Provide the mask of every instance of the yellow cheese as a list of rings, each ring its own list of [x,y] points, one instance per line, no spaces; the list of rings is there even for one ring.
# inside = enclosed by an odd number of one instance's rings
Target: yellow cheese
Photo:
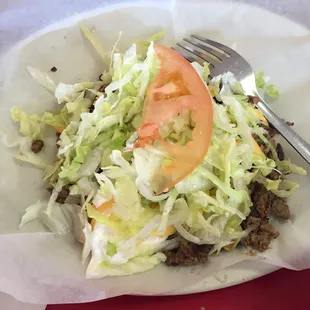
[[[56,126],[52,126],[57,132],[61,134],[65,128],[65,127]]]
[[[208,86],[209,91],[211,96],[214,97],[215,96],[214,87],[212,86]]]
[[[257,143],[253,137],[252,136],[253,144],[253,153],[263,158],[265,158],[265,155],[258,144]],[[240,141],[236,141],[237,146],[239,143],[240,145]]]
[[[255,154],[263,158],[265,158],[265,155],[257,143],[253,137],[253,143],[254,151],[253,149],[254,154]]]
[[[175,233],[176,231],[175,227],[173,226],[168,226],[163,234],[158,234],[157,230],[155,230],[152,232],[152,236],[163,237],[165,236],[169,236]]]
[[[258,118],[261,122],[267,126],[268,126],[268,122],[264,116],[261,110],[257,109],[256,112],[256,114]]]

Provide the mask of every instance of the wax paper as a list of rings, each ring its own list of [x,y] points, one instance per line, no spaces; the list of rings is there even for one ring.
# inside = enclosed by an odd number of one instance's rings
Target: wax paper
[[[255,69],[262,69],[280,89],[281,99],[273,104],[274,109],[286,119],[295,122],[294,129],[310,143],[310,134],[308,122],[310,111],[310,87],[310,36],[308,30],[286,19],[263,10],[239,3],[220,1],[177,1],[138,2],[119,5],[115,4],[101,8],[86,14],[73,14],[71,18],[41,31],[9,50],[5,46],[0,50],[3,54],[0,65],[0,129],[13,139],[16,132],[9,115],[9,107],[17,103],[29,112],[38,113],[57,107],[53,96],[30,78],[26,70],[27,64],[47,71],[54,66],[59,70],[52,75],[56,82],[72,82],[97,77],[104,66],[81,34],[78,24],[80,20],[93,29],[108,51],[117,39],[119,31],[124,31],[118,48],[123,49],[137,39],[145,39],[155,32],[166,28],[167,32],[163,44],[171,45],[192,33],[200,34],[232,46],[249,60]],[[301,185],[289,201],[292,214],[291,220],[284,222],[274,220],[274,225],[280,232],[280,236],[265,253],[252,257],[237,250],[211,258],[208,265],[192,267],[179,267],[173,268],[161,265],[145,273],[123,277],[111,277],[98,280],[85,280],[85,265],[81,265],[81,244],[76,241],[72,232],[60,236],[49,232],[42,223],[36,221],[19,230],[18,225],[26,208],[38,200],[46,199],[48,195],[42,183],[42,172],[13,159],[13,152],[0,143],[0,290],[22,301],[34,303],[68,303],[93,301],[123,294],[165,294],[178,291],[226,267],[246,259],[259,260],[275,265],[295,269],[310,268],[310,207],[309,176],[292,176]],[[288,157],[309,171],[309,168],[285,142],[284,147]],[[32,14],[39,14],[29,1],[29,10],[23,5],[20,14],[28,13],[27,19],[31,20]],[[1,22],[10,20],[8,10],[4,10],[0,16]],[[28,25],[26,19],[20,19],[20,23]],[[6,22],[5,30],[11,28]]]

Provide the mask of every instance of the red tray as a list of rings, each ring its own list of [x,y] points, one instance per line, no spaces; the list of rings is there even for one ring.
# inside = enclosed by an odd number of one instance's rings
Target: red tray
[[[106,309],[111,310],[184,310],[306,310],[310,309],[310,269],[298,272],[283,269],[255,280],[225,289],[202,293],[189,295],[162,297],[147,297],[125,296],[109,299],[97,302],[81,304],[53,305],[49,305],[46,310],[102,310]]]

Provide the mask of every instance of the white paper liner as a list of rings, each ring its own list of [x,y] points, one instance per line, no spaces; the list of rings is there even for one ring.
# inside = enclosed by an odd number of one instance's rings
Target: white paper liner
[[[8,109],[14,104],[20,105],[29,112],[36,113],[55,108],[53,97],[33,81],[26,72],[26,65],[35,66],[47,71],[55,65],[59,70],[52,75],[56,82],[72,82],[88,78],[96,78],[102,70],[101,62],[82,36],[76,22],[84,18],[86,24],[94,28],[104,47],[109,50],[117,38],[119,30],[124,31],[120,45],[121,49],[138,39],[143,39],[162,29],[169,30],[163,42],[169,46],[186,35],[197,33],[233,46],[250,61],[254,68],[265,70],[266,74],[272,77],[271,81],[279,86],[281,93],[281,100],[273,106],[284,118],[295,122],[294,129],[310,142],[309,120],[310,112],[310,34],[306,29],[284,18],[260,9],[231,2],[195,1],[161,1],[151,4],[127,4],[97,11],[86,15],[77,15],[61,24],[51,27],[21,43],[1,60],[0,81],[0,128],[10,135],[15,135]],[[38,200],[46,198],[47,194],[41,183],[41,172],[31,167],[14,161],[13,152],[0,144],[1,159],[0,164],[0,290],[9,294],[22,301],[34,303],[74,303],[91,301],[124,294],[162,294],[178,290],[195,283],[219,270],[246,259],[263,260],[268,263],[293,269],[310,268],[310,207],[309,177],[293,176],[301,186],[289,201],[293,218],[286,222],[275,221],[274,225],[282,234],[272,245],[272,249],[255,257],[246,256],[237,251],[212,257],[208,266],[201,266],[185,268],[171,268],[161,265],[148,272],[131,276],[89,280],[85,279],[85,265],[81,265],[81,247],[71,235],[60,237],[46,231],[42,224],[34,222],[19,230],[18,225],[26,207]],[[297,164],[309,169],[290,147],[284,144],[286,153]],[[29,10],[29,19],[37,11]],[[8,15],[0,12],[0,20]]]

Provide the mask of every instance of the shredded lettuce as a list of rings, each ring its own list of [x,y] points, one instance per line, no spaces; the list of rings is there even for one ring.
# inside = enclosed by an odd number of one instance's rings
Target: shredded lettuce
[[[47,125],[53,126],[54,128],[56,127],[64,129],[69,123],[70,117],[70,115],[66,106],[58,113],[56,113],[48,112],[48,111],[43,114],[42,121]]]
[[[264,72],[262,71],[258,71],[255,73],[255,77],[256,83],[257,88],[264,88],[266,84],[264,77]]]
[[[12,142],[9,142],[6,135],[2,132],[0,132],[2,136],[1,141],[6,147],[10,148],[14,148],[18,147],[19,148],[17,152],[14,156],[15,159],[28,163],[40,169],[45,169],[50,166],[50,165],[44,157],[46,156],[39,154],[35,154],[31,151],[31,147],[32,139],[25,137],[19,138]]]
[[[78,214],[79,206],[66,204],[61,205],[57,204],[57,207],[52,210],[51,214],[46,213],[48,202],[46,201],[38,201],[32,205],[27,208],[25,213],[22,218],[19,227],[21,228],[25,225],[37,219],[41,221],[46,227],[49,231],[54,232],[60,235],[63,235],[67,233],[71,230],[78,234],[80,229],[80,222]]]
[[[29,66],[27,66],[27,70],[30,75],[35,81],[48,90],[52,92],[54,92],[56,88],[55,83],[50,77],[48,74],[43,72],[39,69],[35,67]]]
[[[268,85],[265,90],[266,95],[272,98],[279,98],[280,96],[279,92],[276,86],[274,85]]]
[[[107,56],[103,48],[96,37],[95,36],[89,28],[82,24],[81,23],[80,28],[82,32],[86,38],[93,46],[103,61],[107,61]]]
[[[180,145],[184,145],[188,143],[188,142],[192,140],[192,131],[194,127],[194,125],[191,119],[191,116],[189,111],[181,111],[177,116],[172,119],[172,121],[162,126],[159,130],[160,135],[168,141],[172,143]]]
[[[154,267],[160,263],[166,260],[166,256],[160,252],[153,255],[147,256],[140,256],[130,259],[127,263],[123,264],[116,265],[105,263],[103,260],[102,262],[96,261],[92,258],[87,269],[86,273],[86,277],[90,279],[98,278],[102,278],[108,276],[119,276],[130,275],[132,274],[146,271]]]
[[[42,85],[54,93],[59,108],[57,112],[46,111],[41,114],[27,114],[18,107],[11,107],[11,118],[19,124],[19,131],[23,136],[10,144],[2,133],[2,140],[7,146],[19,148],[15,157],[45,169],[44,179],[52,189],[50,201],[37,203],[27,208],[19,227],[39,218],[49,230],[62,234],[72,230],[84,244],[82,258],[83,263],[91,256],[86,272],[87,278],[99,278],[107,276],[127,275],[148,270],[166,259],[162,251],[178,247],[180,236],[193,243],[214,245],[210,254],[217,254],[223,249],[232,250],[249,231],[241,229],[241,224],[250,213],[252,205],[249,188],[251,182],[259,182],[278,197],[287,198],[299,186],[295,183],[284,179],[272,180],[267,177],[275,169],[284,174],[293,173],[306,174],[306,170],[287,161],[279,161],[275,149],[264,135],[263,120],[248,100],[241,85],[230,72],[211,79],[208,62],[201,65],[195,62],[191,64],[220,105],[213,102],[214,115],[211,142],[205,158],[192,172],[168,191],[158,195],[153,190],[154,176],[160,167],[171,160],[157,143],[136,149],[134,145],[138,137],[137,131],[143,120],[143,106],[148,86],[156,75],[160,67],[160,61],[156,58],[154,42],[163,36],[163,32],[156,34],[146,41],[133,43],[123,54],[115,49],[121,35],[110,53],[105,51],[92,31],[82,25],[82,32],[108,66],[98,81],[83,81],[74,84],[54,83],[48,75],[35,68],[28,67],[29,74]],[[189,111],[181,111],[171,122],[160,127],[160,134],[167,142],[184,145],[192,139],[192,131],[195,126]],[[49,125],[57,130],[60,136],[57,143],[59,147],[55,162],[51,164],[29,150],[33,139],[44,139]],[[257,87],[269,97],[278,97],[279,93],[273,85],[267,85],[263,72],[256,72]],[[257,136],[270,147],[274,158],[268,158],[254,141],[253,134]],[[63,206],[57,202],[60,194],[64,189],[70,192]]]
[[[255,74],[256,85],[258,89],[261,89],[268,97],[277,99],[278,98],[280,97],[280,94],[276,86],[272,84],[268,84],[266,83],[266,79],[263,71],[257,71]]]
[[[91,89],[100,87],[104,83],[100,82],[80,82],[82,83],[77,83],[72,85],[70,84],[59,83],[56,88],[55,92],[55,96],[59,104],[64,103],[72,102],[76,100],[81,93],[87,89]],[[70,108],[70,105],[67,105],[68,108]]]
[[[34,220],[39,218],[39,215],[42,210],[44,210],[45,204],[40,201],[37,201],[36,203],[32,205],[27,208],[26,209],[25,213],[22,217],[21,222],[19,226],[19,228],[21,228],[28,223],[33,221]]]
[[[42,132],[44,124],[43,124],[41,116],[37,114],[28,114],[23,111],[20,107],[16,106],[12,106],[10,110],[12,120],[19,123],[20,127],[19,130],[21,134],[32,139],[38,139],[43,137],[43,132]]]
[[[294,182],[286,180],[281,180],[283,181],[279,184],[278,188],[272,189],[271,190],[276,196],[284,198],[291,196],[292,192],[296,190],[299,186],[296,182]]]
[[[282,160],[284,161],[279,161],[277,162],[277,166],[284,174],[293,173],[302,175],[306,175],[307,174],[306,170],[301,167],[298,166],[294,164],[287,160]]]
[[[87,207],[87,213],[88,217],[96,220],[96,222],[100,223],[117,230],[122,230],[122,227],[119,221],[113,221],[107,216],[103,214],[96,210],[93,206],[89,204]]]
[[[164,37],[166,33],[166,30],[164,30],[157,32],[150,36],[151,37],[144,41],[138,41],[134,43],[136,44],[138,51],[138,58],[142,58],[140,57],[144,54],[151,43],[151,42],[155,42],[158,41]]]
[[[132,220],[136,220],[143,214],[144,210],[141,204],[140,197],[138,194],[138,190],[136,186],[134,181],[128,176],[124,176],[117,179],[115,183],[115,188],[116,192],[115,199],[115,204],[114,213],[121,218],[126,221],[130,219]]]

